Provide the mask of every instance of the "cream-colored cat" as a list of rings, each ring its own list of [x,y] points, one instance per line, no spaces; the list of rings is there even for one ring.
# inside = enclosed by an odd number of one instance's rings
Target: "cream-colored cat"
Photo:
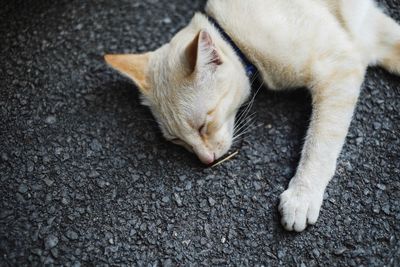
[[[286,191],[281,195],[279,209],[282,215],[282,223],[287,230],[303,231],[308,224],[314,224],[318,218],[325,188],[335,172],[336,161],[345,139],[364,77],[367,65],[380,65],[394,73],[400,74],[400,27],[390,18],[382,13],[371,0],[209,0],[206,9],[207,14],[216,20],[241,50],[257,68],[261,77],[273,91],[294,87],[308,87],[312,93],[313,113],[298,168]],[[157,120],[166,139],[183,146],[196,154],[202,162],[209,164],[224,155],[232,144],[236,113],[249,96],[251,85],[240,57],[207,16],[197,13],[187,27],[178,32],[171,42],[153,52],[137,55],[108,55],[104,58],[113,67],[129,77],[137,84],[143,96],[143,103],[149,107]]]

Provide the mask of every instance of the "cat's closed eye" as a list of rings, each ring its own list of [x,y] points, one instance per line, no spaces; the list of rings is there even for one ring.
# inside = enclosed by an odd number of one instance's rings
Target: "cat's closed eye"
[[[205,136],[203,135],[207,134],[207,124],[205,123],[203,123],[198,129],[199,134],[202,136]]]

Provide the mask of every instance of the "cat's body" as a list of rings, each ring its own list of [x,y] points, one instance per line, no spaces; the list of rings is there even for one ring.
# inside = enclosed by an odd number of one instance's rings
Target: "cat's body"
[[[309,87],[313,100],[313,113],[297,171],[288,188],[281,196],[280,208],[283,224],[287,230],[301,231],[317,221],[325,188],[335,172],[336,161],[345,139],[367,66],[378,64],[395,73],[400,74],[400,27],[391,19],[385,15],[369,0],[253,0],[249,1],[235,0],[209,0],[206,9],[207,14],[214,18],[255,66],[268,87],[275,90],[297,87]],[[149,106],[157,119],[166,138],[184,146],[196,153],[203,162],[210,163],[224,154],[231,147],[236,111],[249,95],[250,83],[239,58],[230,45],[204,15],[196,14],[191,23],[174,37],[170,43],[149,55],[109,56],[105,59],[113,66],[134,80],[140,88],[144,96],[145,104]]]
[[[347,31],[340,25],[338,20],[321,1],[312,1],[285,0],[281,1],[267,0],[258,0],[246,1],[234,0],[232,1],[209,1],[206,9],[207,13],[214,17],[246,55],[257,67],[263,79],[267,84],[269,89],[275,90],[306,86],[310,87],[319,70],[315,63],[320,60],[337,57],[338,53],[345,53],[349,56],[359,57],[358,53],[352,50],[356,49],[349,39]],[[232,20],[232,16],[239,19]],[[370,1],[361,0],[367,3]]]
[[[384,25],[394,23],[377,9],[371,0],[283,0],[279,1],[269,0],[258,0],[246,1],[234,0],[232,1],[209,1],[206,9],[207,13],[214,17],[246,55],[257,67],[269,89],[284,89],[303,86],[312,87],[316,79],[325,79],[316,77],[324,74],[316,63],[330,60],[336,62],[341,55],[354,63],[361,62],[363,68],[368,65],[378,62],[382,57],[381,53],[388,52],[382,47],[377,47],[382,40],[378,36],[388,27]],[[336,68],[336,66],[329,64],[322,69],[329,72],[329,67]],[[393,35],[396,35],[395,29],[397,25],[393,25]],[[375,23],[380,19],[383,23]],[[337,62],[342,64],[347,62]]]

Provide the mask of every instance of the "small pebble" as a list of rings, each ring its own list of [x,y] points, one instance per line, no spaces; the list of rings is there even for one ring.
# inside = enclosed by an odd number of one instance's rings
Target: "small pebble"
[[[336,255],[341,255],[348,249],[345,247],[341,247],[336,249],[335,248],[334,253]]]
[[[48,116],[45,121],[46,121],[47,124],[54,124],[57,120],[55,116]]]
[[[74,240],[78,239],[78,234],[75,232],[71,230],[68,230],[66,234],[67,238],[71,239],[69,240]]]
[[[58,243],[58,239],[57,237],[53,235],[49,235],[46,239],[45,242],[45,246],[46,250],[48,250],[54,248]]]
[[[208,200],[210,206],[213,207],[216,203],[216,201],[211,197],[209,197]]]
[[[18,191],[22,194],[26,193],[28,190],[28,188],[26,184],[20,184],[19,189],[18,187]]]
[[[381,190],[386,190],[386,186],[382,184],[377,184],[377,188],[379,188]]]

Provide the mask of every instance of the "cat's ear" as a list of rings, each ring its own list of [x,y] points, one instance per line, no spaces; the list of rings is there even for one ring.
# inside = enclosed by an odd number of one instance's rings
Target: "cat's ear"
[[[186,50],[186,54],[191,74],[197,70],[201,70],[208,69],[215,70],[218,66],[222,64],[222,60],[220,55],[215,45],[211,36],[207,31],[203,29],[199,32],[188,46]]]
[[[109,54],[104,56],[106,62],[115,69],[134,81],[140,90],[144,94],[148,94],[150,91],[148,72],[149,59],[150,57],[149,52],[144,54]]]

